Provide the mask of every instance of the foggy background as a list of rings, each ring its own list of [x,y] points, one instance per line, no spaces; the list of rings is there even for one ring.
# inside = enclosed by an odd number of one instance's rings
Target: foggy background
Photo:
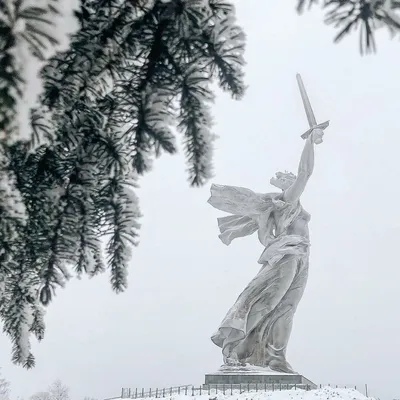
[[[331,120],[331,126],[325,133],[324,143],[316,147],[315,171],[302,198],[303,207],[311,213],[310,234],[312,243],[308,286],[298,308],[288,352],[288,360],[297,371],[316,383],[361,386],[368,383],[371,394],[383,400],[399,397],[400,357],[399,285],[400,213],[400,127],[398,121],[400,110],[399,42],[384,31],[377,35],[378,55],[361,57],[358,50],[358,33],[354,33],[338,45],[332,43],[335,30],[323,24],[323,12],[317,8],[299,17],[292,0],[236,0],[238,20],[247,33],[246,70],[248,89],[245,99],[237,103],[219,91],[213,111],[216,124],[215,177],[212,182],[247,187],[258,192],[272,191],[269,181],[276,171],[286,169],[296,173],[303,144],[300,135],[309,128],[294,75],[301,73],[318,121]],[[26,397],[45,389],[57,377],[71,388],[71,398],[78,399],[89,396],[101,399],[120,395],[121,387],[151,388],[204,383],[204,373],[214,373],[222,363],[221,351],[209,339],[241,291],[259,270],[258,259],[263,249],[255,235],[234,241],[228,248],[219,241],[216,217],[224,215],[207,204],[210,183],[202,189],[190,189],[187,183],[183,155],[173,157],[165,156],[156,162],[153,171],[142,179],[139,194],[143,214],[140,246],[134,250],[129,276],[129,291],[119,296],[111,292],[107,274],[92,280],[72,280],[64,290],[59,291],[46,316],[47,328],[45,341],[32,347],[38,364],[29,372],[11,364],[11,345],[7,337],[0,335],[1,372],[12,383],[12,398]]]

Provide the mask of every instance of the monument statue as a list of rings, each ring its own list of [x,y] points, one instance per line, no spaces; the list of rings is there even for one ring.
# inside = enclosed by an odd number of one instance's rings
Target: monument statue
[[[218,219],[221,241],[228,246],[232,240],[258,232],[258,238],[264,249],[258,261],[262,266],[258,273],[242,292],[223,320],[218,330],[212,337],[212,341],[222,349],[225,365],[236,366],[248,364],[284,373],[295,373],[286,359],[286,351],[292,328],[294,314],[305,289],[308,275],[310,246],[308,225],[310,220],[310,214],[303,209],[300,198],[314,169],[314,146],[323,142],[323,130],[329,125],[329,121],[321,124],[317,124],[300,76],[296,75],[310,127],[302,136],[305,142],[300,161],[297,176],[287,172],[279,172],[269,182],[282,191],[278,193],[259,194],[245,188],[212,184],[209,202],[212,206],[222,211],[232,214]]]

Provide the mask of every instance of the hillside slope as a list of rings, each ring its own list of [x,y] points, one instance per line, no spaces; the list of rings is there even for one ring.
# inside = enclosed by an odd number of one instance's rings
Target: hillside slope
[[[208,393],[191,395],[178,394],[166,395],[164,398],[170,400],[367,400],[368,398],[357,390],[351,389],[324,387],[320,389],[308,391],[300,390],[264,391],[253,391],[241,393],[235,390],[231,396],[230,392],[225,395],[221,392],[209,394]],[[155,399],[157,397],[145,397],[149,400]],[[159,396],[158,399],[159,399],[164,397]]]

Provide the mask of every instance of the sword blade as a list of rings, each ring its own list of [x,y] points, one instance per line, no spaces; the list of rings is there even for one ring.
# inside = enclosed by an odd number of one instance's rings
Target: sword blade
[[[300,92],[305,110],[309,124],[310,127],[315,127],[313,126],[317,125],[316,121],[311,105],[300,74],[297,74],[296,76]]]

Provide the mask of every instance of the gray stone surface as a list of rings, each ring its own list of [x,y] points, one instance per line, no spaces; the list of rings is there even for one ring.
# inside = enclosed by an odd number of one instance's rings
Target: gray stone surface
[[[224,365],[219,370],[214,373],[208,374],[205,375],[205,386],[217,387],[220,388],[226,386],[237,388],[243,386],[243,390],[250,389],[261,389],[273,390],[274,387],[270,385],[278,385],[277,389],[282,387],[282,385],[291,386],[295,385],[303,388],[312,389],[316,387],[314,383],[299,374],[279,373],[267,368],[262,368],[249,365],[241,366],[230,366]]]
[[[244,386],[248,385],[255,386],[257,383],[262,389],[262,385],[266,384],[287,385],[310,385],[310,389],[315,388],[315,384],[302,376],[297,374],[287,375],[247,375],[231,374],[233,375],[226,374],[222,375],[208,374],[205,377],[205,385],[217,386],[224,385],[240,385]]]
[[[268,367],[272,370],[285,373],[295,373],[286,359],[286,351],[292,328],[294,314],[303,294],[307,282],[309,263],[309,235],[308,224],[311,216],[300,205],[300,198],[313,171],[314,165],[314,145],[322,143],[323,131],[327,124],[317,124],[302,83],[298,76],[299,84],[310,128],[304,135],[305,144],[301,157],[297,175],[281,171],[269,182],[280,189],[280,193],[259,194],[245,188],[212,184],[209,202],[214,208],[232,214],[218,219],[221,241],[228,246],[235,238],[246,236],[256,232],[264,249],[258,261],[262,268],[243,291],[226,315],[212,339],[217,346],[221,347],[225,364],[231,366],[248,364],[260,367]]]

